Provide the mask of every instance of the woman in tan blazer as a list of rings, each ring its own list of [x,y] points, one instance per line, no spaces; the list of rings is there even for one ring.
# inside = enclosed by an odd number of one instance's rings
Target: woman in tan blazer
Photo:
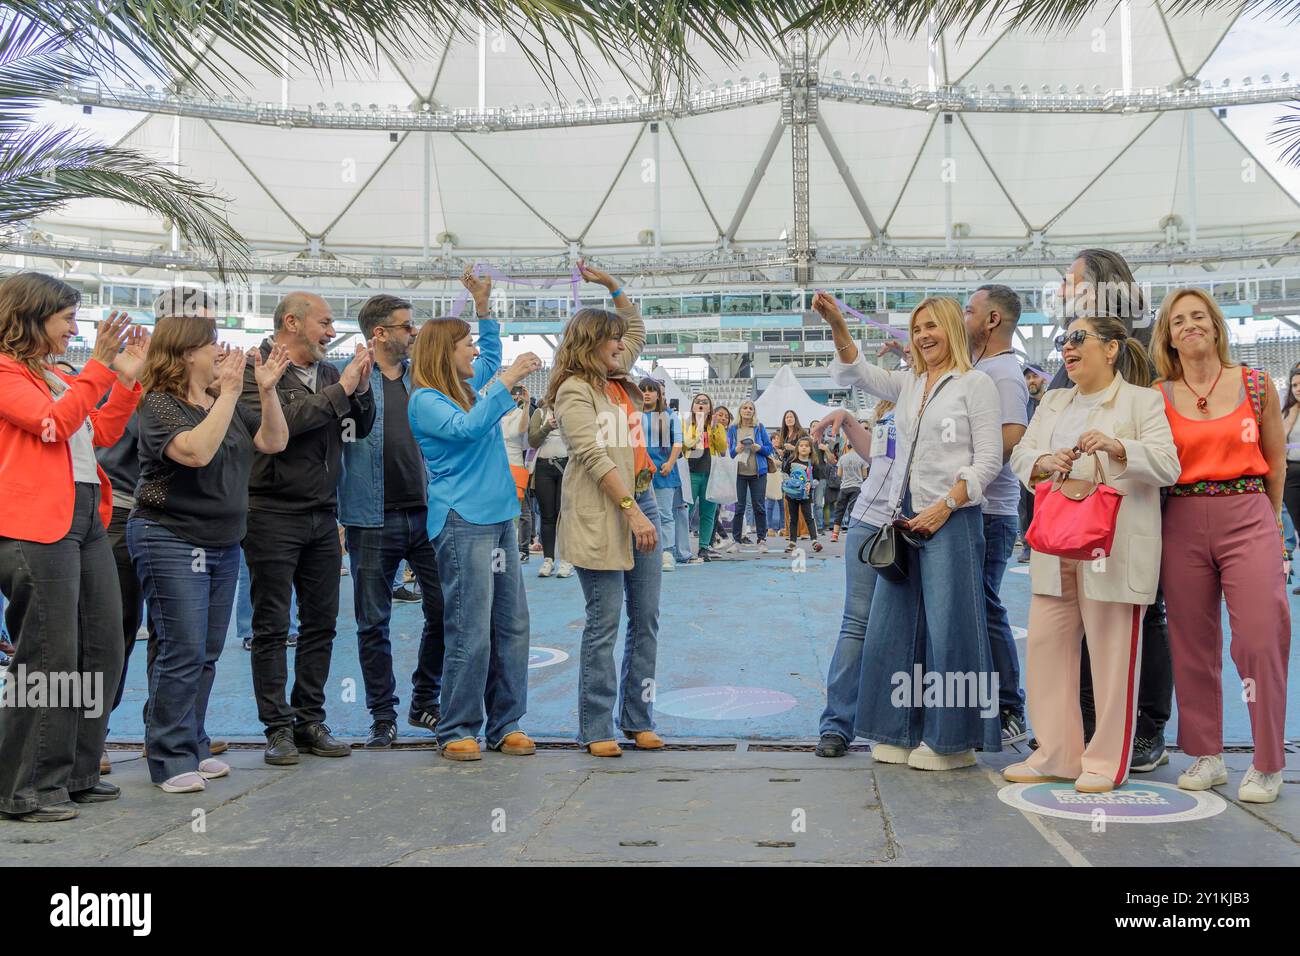
[[[569,320],[555,358],[547,396],[568,441],[570,457],[563,476],[557,550],[577,568],[586,603],[579,676],[579,740],[594,756],[615,757],[622,754],[614,734],[613,709],[619,697],[619,729],[641,749],[660,749],[664,743],[654,732],[652,718],[661,574],[657,530],[658,509],[652,486],[654,469],[642,430],[642,395],[630,372],[646,340],[640,312],[609,275],[579,262],[583,278],[607,287],[618,312],[581,308]],[[613,655],[625,595],[629,620],[621,676],[616,675]]]
[[[1143,350],[1115,317],[1077,318],[1057,341],[1073,388],[1048,391],[1010,460],[1013,472],[1032,493],[1040,482],[1059,474],[1091,481],[1094,475],[1094,453],[1109,485],[1122,495],[1111,553],[1088,561],[1063,558],[1034,549],[1030,562],[1031,588],[1026,680],[1029,715],[1040,745],[1027,760],[1004,769],[1003,776],[1013,782],[1073,780],[1079,792],[1106,792],[1125,783],[1130,767],[1144,608],[1155,600],[1161,557],[1160,487],[1172,484],[1179,474],[1178,457],[1160,396],[1149,388],[1152,372]],[[1097,715],[1095,733],[1086,747],[1078,699],[1082,637],[1087,633]]]

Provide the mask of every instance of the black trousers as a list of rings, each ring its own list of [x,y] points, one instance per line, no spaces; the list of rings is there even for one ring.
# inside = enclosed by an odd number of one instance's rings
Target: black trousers
[[[734,517],[732,523],[732,538],[737,541],[742,537],[748,497],[748,502],[753,508],[756,536],[756,541],[765,541],[767,533],[765,503],[766,475],[737,475],[737,490],[738,498]]]
[[[558,467],[548,458],[538,458],[535,463],[534,480],[534,492],[541,518],[541,528],[540,535],[545,558],[556,559],[555,547],[558,519],[560,511],[563,470]]]
[[[861,491],[861,486],[842,487],[837,495],[834,507],[832,526],[838,528],[844,526],[845,518],[851,516],[853,507]]]
[[[334,508],[299,514],[250,510],[243,547],[250,574],[253,615],[252,674],[259,718],[269,732],[281,728],[325,721],[325,686],[328,680],[339,605],[341,550]],[[290,597],[293,589],[303,598],[298,607],[300,625],[295,657],[295,680],[288,702],[285,698]]]
[[[126,537],[126,522],[131,509],[114,506],[110,523],[107,532],[117,570],[119,590],[122,604],[122,633],[124,652],[121,676],[117,685],[112,705],[113,711],[119,706],[123,697],[129,662],[145,610],[144,596],[127,548]],[[157,641],[150,625],[147,652],[147,671],[151,671],[153,662],[157,652]],[[147,723],[147,699],[144,708]]]
[[[1287,461],[1284,491],[1284,505],[1299,536],[1300,534],[1300,462]]]
[[[1135,736],[1149,739],[1161,734],[1171,714],[1173,691],[1173,674],[1163,590],[1157,592],[1155,602],[1147,608],[1144,616]],[[1087,644],[1085,635],[1080,666],[1080,702],[1086,738],[1090,739],[1095,725],[1095,705]]]
[[[5,613],[16,650],[7,677],[15,706],[6,706],[0,720],[0,811],[18,814],[69,801],[69,793],[89,789],[99,782],[99,763],[107,731],[111,697],[119,683],[123,658],[120,597],[112,549],[98,511],[99,485],[77,483],[71,528],[61,540],[47,544],[0,537],[0,588],[10,599]]]
[[[1024,487],[1020,486],[1019,517],[1020,532],[1022,540],[1033,519],[1034,507],[1034,494]]]
[[[785,500],[788,519],[789,540],[790,544],[796,544],[800,535],[800,517],[806,526],[811,541],[817,541],[817,529],[813,521],[813,503],[811,499],[795,499],[787,496]]]

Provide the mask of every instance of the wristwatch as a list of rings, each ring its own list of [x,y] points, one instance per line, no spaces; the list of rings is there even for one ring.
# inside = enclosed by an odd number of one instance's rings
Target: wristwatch
[[[620,509],[624,511],[630,510],[634,504],[634,498],[630,496],[625,496],[620,500],[619,505]]]
[[[958,505],[956,501],[953,497],[949,496],[944,499],[944,503],[950,511],[954,511],[958,509]]]

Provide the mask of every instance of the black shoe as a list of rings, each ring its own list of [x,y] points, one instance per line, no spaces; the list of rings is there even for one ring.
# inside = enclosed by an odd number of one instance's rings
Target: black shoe
[[[1001,714],[1001,733],[1003,747],[1020,743],[1026,740],[1028,735],[1024,718],[1016,714],[1009,709],[1002,709]]]
[[[287,636],[286,645],[288,647],[296,647],[298,643],[298,634],[291,634]]]
[[[1133,744],[1133,752],[1130,767],[1131,771],[1137,773],[1145,773],[1153,771],[1160,766],[1169,762],[1169,758],[1165,740],[1161,732],[1152,738],[1140,737],[1135,737]]]
[[[364,746],[365,749],[388,749],[395,743],[397,736],[396,721],[383,719],[374,721],[370,729],[369,736]]]
[[[749,545],[754,543],[748,535],[742,535],[738,540],[739,544]]]
[[[408,715],[408,724],[414,727],[432,732],[435,731],[440,717],[440,708],[436,705],[431,709],[411,710]]]
[[[78,804],[106,802],[118,799],[121,794],[121,789],[117,786],[107,782],[100,782],[91,788],[70,793],[71,801]]]
[[[292,729],[288,727],[280,727],[272,731],[268,736],[268,742],[264,752],[264,761],[271,765],[294,765],[300,763],[300,753],[294,742]]]
[[[711,550],[702,548],[697,552],[697,557],[704,562],[711,562],[713,559]]]
[[[820,739],[815,751],[817,756],[831,758],[844,756],[847,752],[848,748],[847,742],[839,735],[834,733],[826,733],[821,735]]]
[[[253,640],[250,636],[242,639],[242,646],[245,651],[250,651],[251,653]]]
[[[1017,560],[1020,563],[1029,563],[1032,555],[1032,550],[1026,546],[1021,552]]]
[[[420,603],[423,599],[413,591],[411,587],[400,587],[393,591],[392,598],[395,603]]]
[[[332,737],[327,726],[322,723],[310,723],[294,728],[293,734],[294,742],[300,749],[322,757],[340,757],[349,756],[351,752],[350,746]]]
[[[22,814],[4,814],[10,818],[20,822],[37,823],[43,823],[62,822],[76,818],[79,814],[79,810],[71,802],[67,802],[39,808]]]

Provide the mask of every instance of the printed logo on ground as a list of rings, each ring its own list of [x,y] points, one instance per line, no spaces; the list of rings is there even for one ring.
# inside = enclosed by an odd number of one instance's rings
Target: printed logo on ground
[[[1176,823],[1207,819],[1223,811],[1226,802],[1211,791],[1184,791],[1173,785],[1148,782],[1136,783],[1130,781],[1120,788],[1108,793],[1078,793],[1070,782],[1027,784],[1012,784],[1004,787],[997,793],[1002,802],[1021,810],[1060,818],[1092,823],[1096,809],[1103,809],[1107,823]]]
[[[529,646],[529,669],[539,668],[561,663],[569,659],[569,654],[559,649],[541,646]]]
[[[787,693],[764,688],[725,685],[687,688],[657,694],[654,707],[661,713],[690,719],[712,720],[750,719],[778,714],[794,708],[798,701]]]

